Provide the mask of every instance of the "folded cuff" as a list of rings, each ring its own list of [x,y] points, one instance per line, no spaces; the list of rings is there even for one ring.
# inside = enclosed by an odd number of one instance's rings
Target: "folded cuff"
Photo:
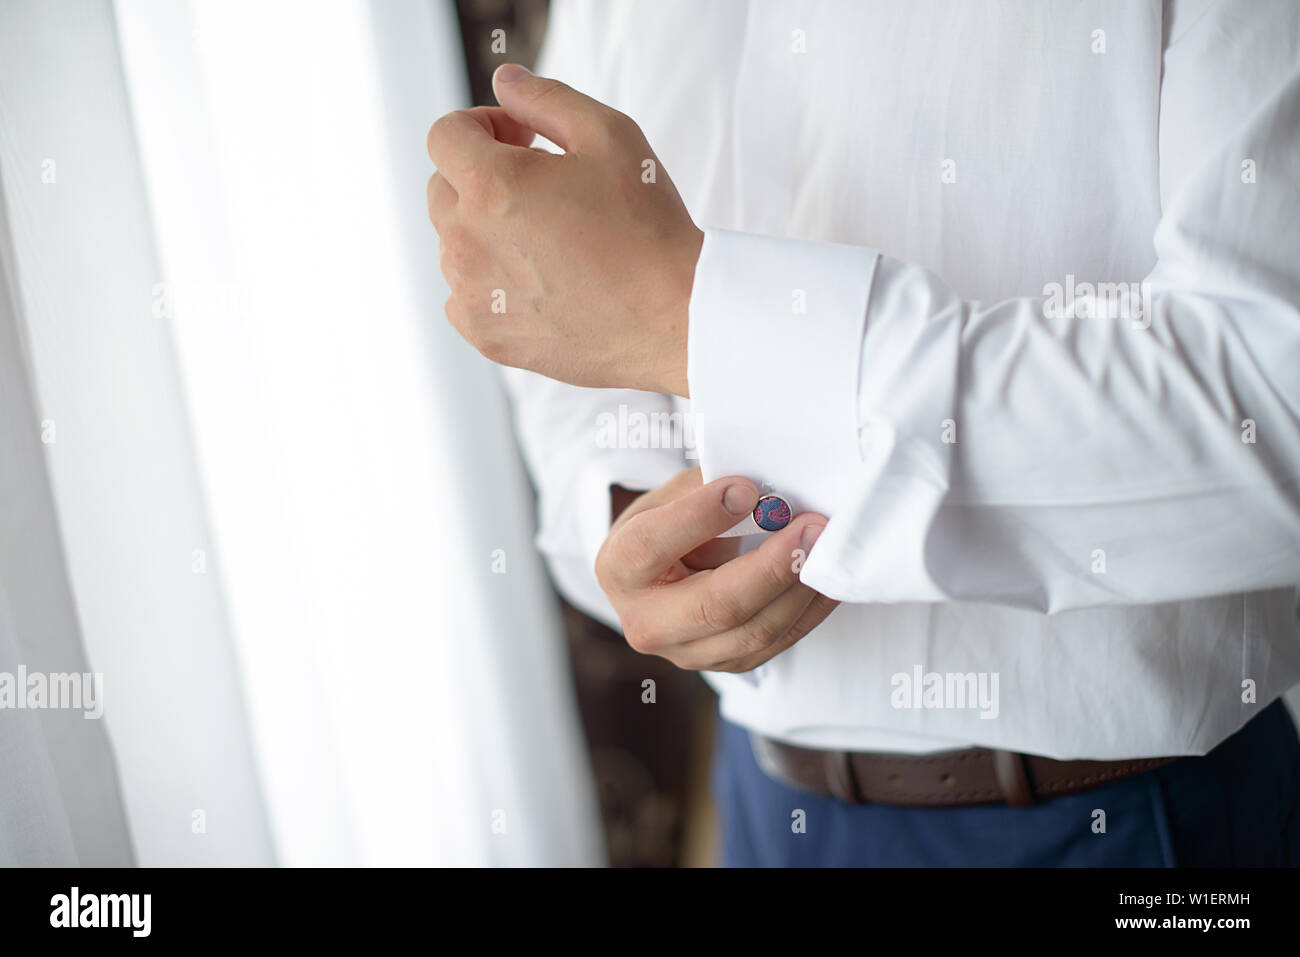
[[[720,230],[707,230],[696,272],[690,305],[688,377],[704,481],[740,474],[787,500],[795,513],[814,511],[827,515],[851,488],[860,465],[858,429],[858,380],[866,309],[878,253],[867,248],[752,235]]]

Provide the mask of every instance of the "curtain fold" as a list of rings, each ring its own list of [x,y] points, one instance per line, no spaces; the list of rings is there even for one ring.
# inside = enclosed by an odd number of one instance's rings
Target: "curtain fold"
[[[127,865],[133,857],[111,749],[102,723],[72,710],[26,710],[17,706],[28,696],[24,671],[46,675],[90,672],[68,580],[41,438],[56,436],[38,414],[21,336],[5,193],[0,187],[0,680],[9,682],[4,710],[0,710],[0,866]],[[8,136],[0,132],[0,163],[10,150]],[[0,127],[5,126],[5,88],[0,84]]]
[[[99,720],[59,708],[40,711],[50,763],[78,769],[76,781],[59,780],[81,864],[123,863],[160,864],[262,863],[270,860],[270,845],[253,763],[221,588],[217,576],[195,574],[191,556],[210,539],[169,326],[151,315],[151,294],[159,273],[111,6],[108,2],[49,3],[21,0],[0,6],[0,169],[6,208],[4,231],[12,254],[11,297],[30,366],[31,409],[4,440],[6,459],[34,441],[42,442],[52,512],[40,537],[5,538],[16,566],[4,575],[17,638],[30,668],[102,674],[104,713]],[[110,781],[108,761],[114,759],[131,842],[127,843],[117,804],[106,785],[83,791],[93,772]],[[6,507],[23,518],[41,480],[34,464],[23,470],[28,503],[6,496]],[[49,616],[64,604],[59,579],[69,584],[73,607],[59,611],[62,628],[53,630]],[[71,659],[73,617],[84,641],[85,664]],[[46,538],[56,520],[62,544],[59,554]],[[49,729],[80,723],[76,736],[54,734]],[[93,741],[95,727],[113,742]],[[6,362],[13,363],[12,342],[5,344]]]
[[[508,410],[493,370],[446,326],[435,236],[424,215],[425,131],[436,115],[467,102],[452,7],[423,0],[242,3],[142,1],[17,2],[0,6],[0,176],[11,213],[0,220],[14,262],[0,330],[0,515],[0,672],[13,660],[103,673],[106,716],[98,722],[72,712],[0,712],[0,863],[282,864],[595,864],[604,861],[596,804],[574,710],[555,598],[533,546],[532,496],[513,443]]]

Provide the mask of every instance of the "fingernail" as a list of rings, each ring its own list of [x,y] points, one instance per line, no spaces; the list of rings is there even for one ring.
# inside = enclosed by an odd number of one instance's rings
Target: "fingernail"
[[[498,68],[495,75],[495,80],[504,83],[510,83],[531,75],[530,71],[521,65],[514,63],[507,63]]]
[[[749,486],[738,484],[729,487],[724,494],[724,505],[728,512],[738,517],[752,513],[757,503],[758,496],[756,490]]]
[[[800,546],[806,552],[810,551],[824,529],[824,525],[809,525],[801,532]]]

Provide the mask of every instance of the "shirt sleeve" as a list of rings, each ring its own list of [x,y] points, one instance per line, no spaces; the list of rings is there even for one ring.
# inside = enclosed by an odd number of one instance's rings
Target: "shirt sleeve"
[[[571,386],[522,369],[501,369],[511,399],[516,431],[524,460],[538,494],[538,530],[536,544],[546,560],[556,586],[572,604],[611,627],[620,630],[619,619],[596,580],[594,570],[595,558],[611,526],[611,484],[637,490],[654,489],[688,466],[686,456],[693,453],[680,440],[690,434],[671,425],[683,421],[667,396],[630,390],[593,389]]]
[[[709,230],[698,266],[691,304],[688,373],[705,481],[737,471],[765,481],[801,510],[820,510],[831,520],[801,572],[802,581],[836,599],[855,602],[986,602],[1050,613],[1078,607],[1171,601],[1300,584],[1300,48],[1294,12],[1282,7],[1252,9],[1246,18],[1223,5],[1169,26],[1160,96],[1161,218],[1153,239],[1157,263],[1143,282],[1043,289],[1041,295],[984,303],[963,299],[938,276],[873,250]]]

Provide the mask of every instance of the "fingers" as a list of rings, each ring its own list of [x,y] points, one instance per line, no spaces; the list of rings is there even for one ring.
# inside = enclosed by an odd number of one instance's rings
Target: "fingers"
[[[669,569],[675,567],[682,556],[718,536],[752,512],[758,500],[758,489],[745,478],[724,478],[710,483],[662,505],[638,511],[612,531],[597,559],[596,574],[606,590],[628,590],[654,583]]]
[[[497,142],[507,145],[522,148],[530,148],[537,135],[536,131],[519,122],[501,107],[480,106],[464,111],[486,128]]]
[[[494,74],[493,87],[499,103],[519,123],[538,132],[568,152],[601,142],[608,131],[631,122],[622,114],[558,81],[535,76],[517,64],[503,64]]]
[[[714,569],[693,575],[676,585],[680,600],[690,612],[675,626],[679,639],[693,639],[740,629],[791,590],[802,594],[805,605],[815,592],[799,584],[800,550],[807,551],[801,540],[804,530],[824,526],[826,518],[805,512],[784,529],[771,535],[760,547]],[[795,598],[788,598],[774,614],[791,613],[781,630],[793,623],[802,607]],[[732,654],[715,660],[725,660],[752,652],[755,648],[741,647]],[[769,622],[774,626],[782,620],[778,617]],[[766,636],[769,641],[780,633]]]
[[[740,552],[741,537],[716,538],[700,546],[683,556],[681,561],[688,569],[697,570],[714,569],[738,556]]]
[[[831,614],[840,602],[814,591],[812,598],[795,621],[786,630],[757,651],[747,656],[712,666],[709,670],[739,673],[750,671],[781,653],[807,635]],[[764,634],[762,622],[756,622],[747,631],[745,640],[753,643],[756,635],[760,642]]]
[[[734,672],[749,671],[777,655],[807,635],[831,613],[839,603],[798,582],[793,559],[787,565],[793,583],[779,589],[775,584],[762,591],[747,591],[744,584],[739,592],[727,593],[721,606],[732,610],[708,614],[710,624],[701,628],[698,603],[682,596],[685,590],[706,576],[703,572],[661,589],[648,605],[642,605],[624,620],[625,636],[635,651],[665,657],[683,669]],[[790,549],[790,541],[774,542],[776,536],[767,543],[773,545],[765,562]],[[719,630],[718,621],[736,621],[734,626]],[[743,557],[753,558],[762,548]],[[737,565],[739,559],[722,568]],[[751,607],[754,614],[745,617]]]
[[[688,670],[727,670],[732,663],[745,662],[767,652],[793,627],[816,597],[816,592],[806,586],[797,585],[788,588],[759,609],[752,617],[732,629],[693,640],[681,648],[676,664]]]
[[[427,144],[429,156],[438,170],[460,194],[468,190],[494,193],[501,182],[518,163],[534,161],[547,153],[529,148],[535,134],[512,119],[498,107],[476,107],[446,114],[435,122],[428,133]]]
[[[680,472],[667,482],[653,490],[637,495],[617,512],[617,519],[613,527],[639,513],[677,499],[702,485],[700,468],[696,467]],[[697,570],[715,568],[738,555],[741,542],[739,538],[716,538],[699,546],[681,557],[681,561],[688,569]]]
[[[620,520],[626,520],[641,512],[657,507],[680,498],[689,492],[702,486],[701,469],[696,467],[679,472],[662,485],[639,496],[629,504],[620,515]]]
[[[616,523],[596,562],[596,576],[620,616],[627,641],[638,652],[662,656],[683,669],[738,672],[751,670],[797,642],[829,615],[838,604],[799,581],[799,569],[828,520],[816,513],[804,513],[749,553],[738,555],[740,540],[716,538],[752,510],[758,491],[746,478],[728,477],[701,486],[699,469],[689,469],[631,503]]]
[[[493,137],[491,123],[465,110],[450,112],[438,119],[430,129],[427,139],[428,154],[437,169],[454,186],[475,167],[483,168],[490,165],[495,154],[501,147]]]
[[[426,195],[429,217],[432,224],[436,227],[445,220],[457,204],[458,198],[455,190],[441,173],[435,172],[429,179],[426,189]]]

